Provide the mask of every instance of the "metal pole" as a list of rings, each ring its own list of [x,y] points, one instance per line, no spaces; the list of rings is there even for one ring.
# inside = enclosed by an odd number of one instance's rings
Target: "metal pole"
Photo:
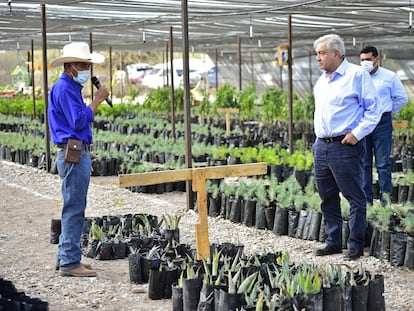
[[[93,51],[93,47],[92,32],[90,32],[89,35],[89,39],[90,53],[94,52]],[[92,83],[90,84],[91,88],[91,102],[92,102],[94,94],[94,87]],[[93,66],[91,66],[90,71],[92,77],[93,75]]]
[[[293,93],[292,72],[292,42],[291,21],[291,15],[289,15],[288,18],[288,46],[289,44],[288,53],[288,86],[289,108],[289,149],[291,154],[292,154],[294,150],[293,141]]]
[[[309,83],[310,93],[314,92],[313,91],[312,74],[312,52],[310,51],[308,52],[309,66]]]
[[[253,56],[253,52],[250,52],[251,69],[251,81],[254,82],[255,82],[255,78],[254,65]]]
[[[215,52],[215,67],[216,65],[215,72],[215,88],[217,91],[218,87],[218,72],[219,68],[218,63],[218,51],[216,47]]]
[[[34,42],[32,38],[31,43],[31,66],[30,75],[31,79],[30,84],[32,88],[32,92],[33,108],[33,117],[35,120],[36,116],[36,105],[35,92],[35,88],[34,69]]]
[[[50,173],[50,137],[48,117],[48,89],[47,60],[47,47],[46,24],[46,19],[45,4],[41,4],[42,33],[42,53],[43,75],[43,84],[44,106],[44,111],[45,133],[45,153],[46,171]]]
[[[109,49],[109,79],[110,91],[111,101],[113,98],[113,86],[112,82],[113,76],[112,71],[113,73],[112,67],[113,69],[112,56],[112,46],[110,46]]]
[[[242,89],[242,76],[241,59],[241,41],[240,37],[237,38],[238,48],[238,60],[239,78],[239,91],[243,90]]]
[[[123,102],[124,94],[124,80],[122,75],[120,76],[121,78],[120,84],[121,88],[120,92],[121,99],[121,103]],[[119,63],[119,67],[118,71],[123,71],[123,54],[124,53],[120,52]]]
[[[169,57],[169,45],[167,41],[165,48],[166,62],[165,60],[166,65],[166,69],[165,73],[166,72],[165,76],[163,75],[165,77],[166,81],[165,85],[170,85],[169,80],[168,70],[169,66],[168,67]]]
[[[183,75],[184,97],[184,111],[185,133],[185,160],[187,169],[192,167],[191,133],[191,125],[190,102],[190,97],[189,74],[189,55],[188,22],[188,9],[187,0],[181,0],[182,28],[182,40],[183,48],[182,46],[183,56]],[[193,198],[192,185],[191,181],[186,181],[187,209],[193,209]]]
[[[173,54],[174,50],[173,41],[173,28],[171,25],[170,30],[170,61],[171,73],[170,71],[171,79],[171,89],[170,87],[171,93],[171,123],[172,137],[175,144],[176,139],[175,136],[175,99],[174,82],[173,71],[174,73],[173,60]]]
[[[279,82],[280,80],[279,84],[281,89],[283,89],[283,67],[281,64],[279,67]]]

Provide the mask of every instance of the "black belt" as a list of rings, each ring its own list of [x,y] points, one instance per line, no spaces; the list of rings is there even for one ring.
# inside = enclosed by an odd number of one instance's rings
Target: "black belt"
[[[343,140],[345,136],[346,135],[339,135],[341,136],[330,137],[318,138],[324,141],[329,143],[334,142],[338,142]]]
[[[82,149],[88,151],[92,150],[91,149],[91,145],[87,144],[82,144]],[[67,144],[57,144],[57,146],[56,144],[57,148],[64,149],[66,145]]]

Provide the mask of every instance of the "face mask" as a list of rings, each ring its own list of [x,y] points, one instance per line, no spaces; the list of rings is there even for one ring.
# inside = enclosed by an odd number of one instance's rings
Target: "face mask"
[[[364,61],[360,61],[362,62],[360,63],[362,68],[370,73],[372,70],[373,72],[374,67],[374,63],[373,61],[365,60]]]
[[[73,66],[72,66],[75,70],[76,72],[77,70],[78,75],[77,77],[73,77],[73,80],[78,83],[81,84],[82,84],[86,83],[89,79],[90,75],[90,71],[89,70],[79,71]]]

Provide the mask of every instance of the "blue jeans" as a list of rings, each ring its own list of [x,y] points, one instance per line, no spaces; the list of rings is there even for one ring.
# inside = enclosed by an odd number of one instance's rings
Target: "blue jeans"
[[[80,242],[80,238],[82,233],[85,217],[85,212],[87,200],[87,194],[90,180],[91,168],[91,160],[89,151],[82,149],[80,162],[76,164],[70,163],[64,161],[64,150],[58,151],[57,160],[57,167],[59,175],[62,179],[62,190],[63,204],[61,216],[61,234],[59,240],[57,259],[61,270],[69,270],[80,267],[81,255],[82,255]]]
[[[391,113],[384,113],[380,121],[372,133],[366,137],[366,153],[364,159],[364,178],[365,176],[364,188],[367,199],[367,203],[373,204],[373,155],[375,158],[375,165],[378,175],[378,180],[381,201],[384,193],[392,194],[392,167],[390,159],[392,144],[392,134],[393,130],[392,125],[392,118]]]
[[[365,150],[365,142],[363,139],[355,145],[344,145],[339,142],[326,142],[318,138],[313,146],[314,164],[315,179],[321,200],[321,209],[324,217],[325,229],[327,236],[326,245],[342,249],[342,224],[343,222],[340,201],[340,191],[350,204],[349,224],[350,234],[347,243],[348,249],[363,250],[365,243],[366,217],[366,200],[363,188],[363,157]]]

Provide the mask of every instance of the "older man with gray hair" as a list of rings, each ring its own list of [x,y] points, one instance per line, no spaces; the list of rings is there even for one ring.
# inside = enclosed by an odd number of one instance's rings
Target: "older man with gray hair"
[[[363,185],[364,178],[363,161],[365,150],[365,142],[364,137],[373,130],[381,117],[377,108],[377,93],[369,74],[359,66],[348,62],[345,57],[345,46],[342,38],[335,34],[328,34],[317,39],[314,43],[317,63],[323,72],[314,87],[315,106],[314,121],[315,134],[317,138],[313,146],[315,180],[321,200],[321,209],[324,217],[325,229],[327,235],[326,246],[315,250],[316,256],[324,256],[342,252],[342,227],[343,223],[340,200],[340,193],[347,199],[350,205],[349,225],[350,233],[347,243],[348,253],[344,256],[350,260],[355,260],[362,256],[365,243],[366,219],[366,200]]]

